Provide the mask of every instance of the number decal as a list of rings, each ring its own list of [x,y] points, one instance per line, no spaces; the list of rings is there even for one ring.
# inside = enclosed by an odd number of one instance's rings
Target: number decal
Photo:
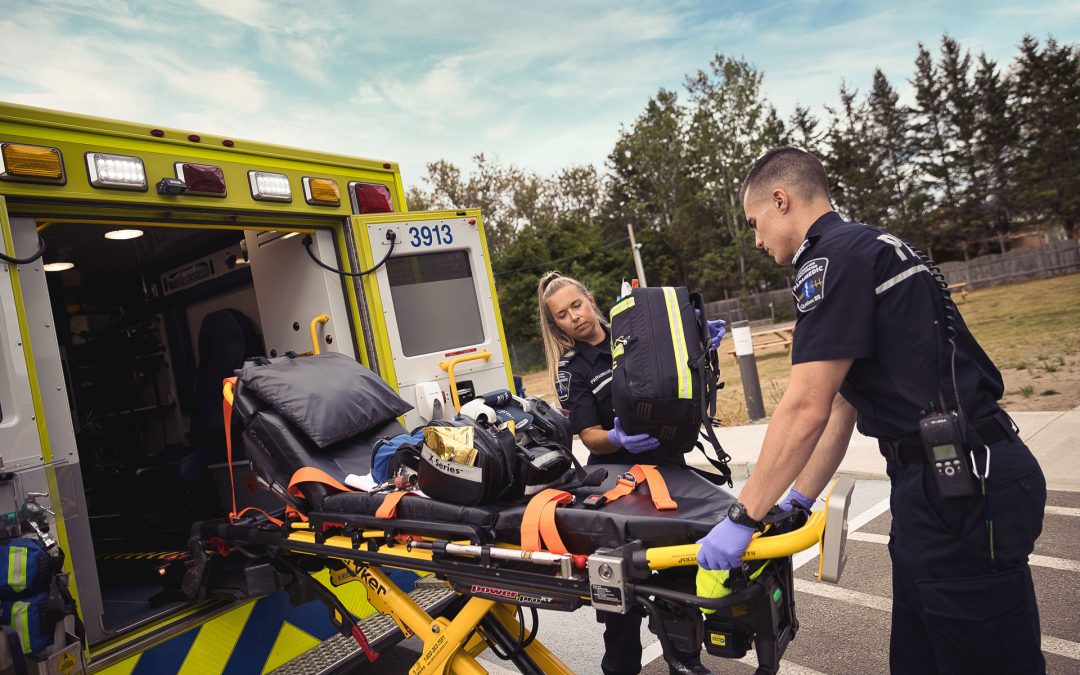
[[[408,231],[411,236],[410,246],[414,248],[423,247],[429,247],[435,245],[450,245],[454,240],[451,228],[449,224],[444,223],[431,226],[426,225],[410,227]]]

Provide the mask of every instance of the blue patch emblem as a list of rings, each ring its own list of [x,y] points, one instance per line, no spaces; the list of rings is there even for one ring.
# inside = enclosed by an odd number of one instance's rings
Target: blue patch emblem
[[[828,258],[816,258],[808,261],[798,269],[792,291],[798,310],[804,313],[808,312],[818,305],[824,297],[825,287],[825,280],[828,263]]]
[[[571,373],[567,371],[559,371],[557,376],[556,385],[556,390],[559,401],[563,402],[568,399]]]

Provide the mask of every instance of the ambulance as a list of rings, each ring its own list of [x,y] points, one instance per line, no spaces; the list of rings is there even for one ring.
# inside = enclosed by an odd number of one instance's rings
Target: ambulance
[[[409,212],[398,164],[264,144],[228,137],[0,103],[0,476],[0,510],[5,537],[39,533],[65,553],[63,567],[77,610],[34,664],[40,672],[141,673],[269,673],[324,641],[336,631],[322,602],[270,587],[265,595],[211,593],[192,601],[181,590],[192,524],[230,513],[234,491],[239,507],[278,504],[240,458],[226,456],[221,383],[249,358],[339,352],[357,360],[387,380],[414,408],[401,420],[409,428],[448,414],[477,392],[514,388],[482,220],[478,210]],[[324,572],[314,575],[359,618],[372,614],[361,583],[335,586]]]

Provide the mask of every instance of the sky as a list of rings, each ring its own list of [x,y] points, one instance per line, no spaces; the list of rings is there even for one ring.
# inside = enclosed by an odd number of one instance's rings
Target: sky
[[[1013,59],[1024,33],[1070,43],[1080,42],[1080,1],[1062,0],[1038,2],[910,0],[878,3],[831,0],[776,2],[683,1],[625,2],[380,1],[186,0],[175,2],[120,0],[0,0],[0,100],[232,137],[399,162],[406,186],[421,181],[426,163],[444,158],[466,168],[477,153],[547,176],[573,164],[592,164],[602,169],[622,127],[629,127],[660,87],[680,91],[686,75],[706,68],[716,52],[748,61],[764,74],[764,93],[786,120],[798,102],[824,118],[824,105],[835,105],[841,81],[865,92],[877,67],[910,100],[909,78],[920,41],[935,51],[946,31],[974,54],[981,52],[1005,65]]]

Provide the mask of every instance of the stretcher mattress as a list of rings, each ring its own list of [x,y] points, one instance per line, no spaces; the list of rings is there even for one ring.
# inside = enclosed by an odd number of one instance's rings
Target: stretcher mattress
[[[589,495],[605,492],[614,486],[620,475],[629,469],[630,465],[607,465],[608,475],[601,486],[573,490],[574,504],[555,509],[555,522],[563,541],[571,553],[590,553],[599,548],[620,546],[631,540],[639,539],[648,547],[691,543],[703,536],[724,516],[736,497],[692,471],[681,467],[658,467],[678,508],[674,510],[658,511],[653,504],[647,483],[641,484],[630,494],[596,509],[585,508],[582,500]],[[520,525],[527,504],[496,505],[468,507],[411,496],[398,502],[396,517],[409,520],[470,525],[486,533],[489,541],[520,544]],[[322,511],[336,520],[348,520],[348,515],[373,516],[386,495],[353,492],[330,495],[324,500]]]

